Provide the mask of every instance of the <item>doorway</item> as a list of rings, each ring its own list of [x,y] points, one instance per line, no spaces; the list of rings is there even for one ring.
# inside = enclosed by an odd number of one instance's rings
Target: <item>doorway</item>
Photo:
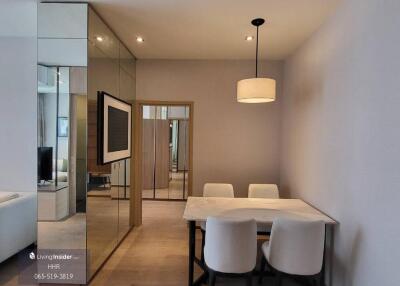
[[[142,101],[138,100],[135,105],[135,155],[137,159],[135,166],[135,189],[139,191],[135,193],[136,216],[135,225],[140,225],[142,222],[142,200],[175,201],[185,201],[192,193],[193,171],[193,102],[149,101]]]
[[[189,178],[190,122],[190,106],[186,105],[173,105],[164,103],[162,104],[142,104],[140,108],[141,113],[140,120],[141,118],[142,174],[141,178],[142,184],[141,191],[143,200],[186,200],[189,193]]]

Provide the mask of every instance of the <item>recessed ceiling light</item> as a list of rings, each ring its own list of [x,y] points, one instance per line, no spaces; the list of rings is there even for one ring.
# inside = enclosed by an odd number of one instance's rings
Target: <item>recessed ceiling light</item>
[[[144,39],[142,37],[138,36],[136,39],[136,41],[140,43],[144,42]]]
[[[99,36],[97,36],[96,39],[98,42],[102,42],[103,41],[103,37]]]
[[[247,41],[251,41],[255,38],[252,36],[246,36],[245,39]]]

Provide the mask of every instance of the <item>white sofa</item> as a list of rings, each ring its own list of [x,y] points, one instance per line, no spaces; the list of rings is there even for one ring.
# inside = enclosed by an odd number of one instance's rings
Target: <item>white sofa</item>
[[[33,243],[37,241],[37,196],[35,192],[17,192],[18,197],[7,200],[0,203],[0,263]],[[12,193],[8,192],[0,192],[0,196],[4,198],[4,195]]]

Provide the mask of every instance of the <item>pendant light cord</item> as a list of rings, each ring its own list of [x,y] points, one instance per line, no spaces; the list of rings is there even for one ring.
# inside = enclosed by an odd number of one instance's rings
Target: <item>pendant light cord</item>
[[[256,79],[258,76],[258,42],[259,26],[257,26],[256,47]]]

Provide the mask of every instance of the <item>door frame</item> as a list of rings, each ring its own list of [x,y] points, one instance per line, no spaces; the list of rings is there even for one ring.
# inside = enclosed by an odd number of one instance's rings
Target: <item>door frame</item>
[[[134,141],[133,139],[134,160],[131,172],[134,179],[134,187],[133,202],[131,210],[131,217],[133,217],[133,223],[136,227],[142,224],[142,164],[143,160],[142,155],[142,132],[143,106],[147,105],[158,106],[189,106],[189,161],[188,182],[188,196],[192,196],[193,180],[193,131],[194,123],[193,125],[194,113],[194,101],[169,101],[147,100],[136,100],[134,103]]]

